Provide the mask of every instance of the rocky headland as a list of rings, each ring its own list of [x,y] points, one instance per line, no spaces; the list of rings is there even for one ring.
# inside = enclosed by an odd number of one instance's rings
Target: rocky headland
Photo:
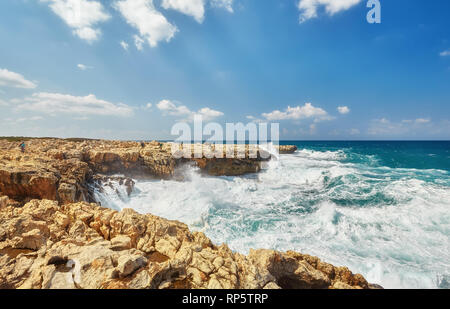
[[[55,139],[35,139],[27,142],[26,153],[21,153],[17,142],[0,139],[0,288],[202,288],[245,288],[250,289],[271,288],[378,288],[370,284],[361,275],[352,273],[349,269],[328,264],[315,257],[294,252],[278,252],[270,250],[251,250],[248,256],[233,252],[225,244],[218,246],[212,243],[202,232],[190,232],[185,224],[160,218],[150,214],[142,215],[128,208],[119,212],[99,206],[92,196],[92,188],[115,177],[131,192],[135,183],[129,178],[148,177],[165,178],[176,177],[176,169],[184,164],[195,164],[208,175],[239,175],[258,171],[266,160],[259,152],[256,158],[248,158],[248,147],[245,157],[240,159],[186,158],[178,159],[173,157],[170,144],[157,142],[145,143],[90,140],[71,141]],[[280,153],[293,153],[294,147],[280,146]],[[111,176],[119,173],[126,177]]]

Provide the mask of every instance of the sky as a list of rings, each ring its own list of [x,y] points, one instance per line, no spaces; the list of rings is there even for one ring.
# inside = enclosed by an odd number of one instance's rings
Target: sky
[[[366,0],[52,0],[2,0],[0,4],[0,136],[41,136],[147,140],[177,138],[170,134],[173,124],[182,121],[190,123],[197,114],[203,116],[204,122],[230,123],[273,122],[280,124],[280,139],[285,140],[449,140],[450,134],[450,0],[381,0],[381,23],[368,23],[366,17],[369,11]]]

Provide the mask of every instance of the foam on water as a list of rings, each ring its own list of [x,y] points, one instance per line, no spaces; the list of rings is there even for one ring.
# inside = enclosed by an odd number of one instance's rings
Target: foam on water
[[[328,262],[349,267],[352,271],[361,273],[371,282],[380,284],[388,288],[421,288],[448,287],[450,268],[450,173],[442,170],[420,170],[379,166],[374,156],[367,156],[365,164],[361,158],[349,162],[348,157],[355,155],[341,151],[326,151],[302,150],[292,155],[282,156],[281,160],[259,174],[242,177],[202,177],[194,167],[185,169],[186,181],[138,181],[130,199],[110,188],[96,195],[103,205],[117,209],[132,208],[141,213],[149,213],[184,222],[194,230],[204,231],[215,243],[225,242],[234,250],[245,253],[251,248],[270,248],[278,250],[293,250],[317,256]]]

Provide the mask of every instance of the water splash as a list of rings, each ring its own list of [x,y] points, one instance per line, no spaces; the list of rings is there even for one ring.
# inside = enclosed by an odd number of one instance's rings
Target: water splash
[[[116,209],[132,208],[142,213],[149,213],[184,222],[193,229],[203,231],[216,243],[226,243],[234,250],[245,253],[251,248],[270,248],[278,250],[294,250],[318,256],[328,262],[349,267],[353,271],[361,273],[371,282],[380,284],[388,288],[428,288],[445,287],[450,273],[450,177],[448,171],[433,169],[393,168],[380,165],[378,157],[371,155],[363,156],[347,150],[317,151],[309,149],[285,156],[276,164],[258,174],[241,177],[202,177],[196,168],[190,167],[184,171],[185,181],[138,181],[130,198],[117,198],[117,189],[97,194],[103,204]]]

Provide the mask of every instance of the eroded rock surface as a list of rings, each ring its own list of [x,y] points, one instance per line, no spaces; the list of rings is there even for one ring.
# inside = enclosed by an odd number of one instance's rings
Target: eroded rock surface
[[[338,267],[322,262],[318,258],[294,252],[283,253],[270,250],[251,250],[248,256],[232,252],[226,245],[216,246],[202,233],[190,232],[185,224],[149,215],[141,215],[129,209],[119,212],[93,204],[92,188],[114,182],[118,182],[126,187],[126,194],[130,194],[135,182],[125,176],[166,178],[173,176],[178,165],[193,162],[209,175],[240,175],[259,171],[262,163],[271,158],[265,153],[247,146],[242,148],[236,147],[230,151],[242,151],[243,157],[227,158],[225,149],[223,158],[212,158],[211,153],[219,150],[214,146],[204,144],[204,156],[172,156],[172,145],[158,142],[145,143],[109,141],[71,141],[55,139],[40,139],[27,142],[26,152],[21,154],[17,143],[0,140],[0,288],[205,288],[242,288],[249,289],[270,288],[374,288],[359,274],[354,275],[346,267]],[[280,153],[290,153],[296,151],[296,147],[280,146]],[[110,176],[117,173],[124,174],[125,177]],[[189,145],[189,152],[199,145]]]
[[[0,288],[105,288],[109,289],[126,288],[140,289],[145,288],[239,288],[252,289],[271,288],[371,288],[360,274],[352,274],[346,267],[337,267],[323,262],[318,258],[294,252],[283,253],[270,250],[252,250],[248,256],[232,252],[226,245],[216,246],[202,233],[190,231],[184,223],[166,220],[152,215],[142,215],[128,209],[119,212],[84,202],[59,206],[57,201],[43,200],[33,200],[20,208],[7,206],[0,209]]]
[[[263,156],[259,150],[255,149],[254,156],[250,156],[250,150],[248,145],[243,148],[243,156],[230,159],[226,156],[229,149],[223,149],[223,158],[213,158],[216,146],[206,145],[188,145],[178,146],[182,155],[174,157],[171,143],[160,143],[155,141],[148,143],[96,140],[74,141],[58,139],[35,139],[26,142],[26,153],[21,153],[17,142],[11,142],[0,139],[0,195],[5,195],[12,199],[25,202],[33,198],[57,200],[62,203],[70,203],[82,201],[94,202],[90,194],[89,185],[93,183],[97,174],[107,175],[122,174],[129,177],[145,177],[168,178],[174,176],[177,167],[190,162],[196,164],[208,174],[218,176],[222,175],[233,176],[257,172],[261,169],[261,163],[270,159],[270,155]],[[194,152],[200,147],[200,157],[195,157]],[[230,150],[237,155],[239,147],[237,146]],[[188,155],[182,149],[188,149]]]

